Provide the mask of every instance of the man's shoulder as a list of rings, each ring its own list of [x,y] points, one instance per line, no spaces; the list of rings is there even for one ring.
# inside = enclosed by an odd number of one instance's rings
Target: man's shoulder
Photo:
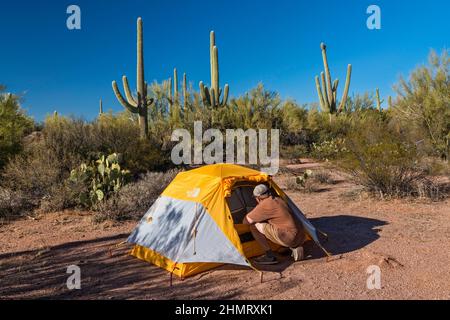
[[[270,207],[275,206],[279,204],[280,198],[272,196],[266,199],[261,203],[263,206]]]

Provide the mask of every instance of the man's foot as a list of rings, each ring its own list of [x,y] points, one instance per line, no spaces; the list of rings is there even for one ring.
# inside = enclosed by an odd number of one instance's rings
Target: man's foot
[[[278,263],[278,261],[274,254],[266,254],[264,255],[254,259],[254,262],[261,265],[273,265]]]
[[[296,248],[290,248],[292,253],[291,255],[294,259],[294,261],[300,261],[304,259],[304,251],[303,246],[300,246]]]

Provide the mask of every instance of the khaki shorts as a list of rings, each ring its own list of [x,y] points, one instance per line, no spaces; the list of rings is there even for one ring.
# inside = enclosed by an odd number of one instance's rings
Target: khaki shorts
[[[281,232],[285,233],[285,234],[290,232],[288,231],[282,231],[280,232],[277,228],[272,225],[268,223],[257,223],[256,226],[259,231],[264,234],[265,237],[272,242],[276,244],[280,245],[284,247],[296,247],[302,245],[305,241],[305,236],[303,230],[299,231],[303,234],[300,236],[292,237],[296,239],[295,243],[288,243],[282,240],[282,236]]]

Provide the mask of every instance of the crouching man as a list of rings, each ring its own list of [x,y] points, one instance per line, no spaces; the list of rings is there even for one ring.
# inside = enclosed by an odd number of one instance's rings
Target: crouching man
[[[277,258],[271,249],[267,240],[269,240],[274,243],[291,249],[294,261],[303,260],[303,248],[302,246],[305,241],[305,234],[303,226],[293,217],[286,203],[281,198],[272,196],[269,189],[266,185],[260,184],[254,188],[253,194],[258,204],[254,209],[245,216],[242,224],[250,225],[251,232],[256,241],[262,246],[266,253],[262,256],[253,260],[257,263],[263,265],[278,264]]]

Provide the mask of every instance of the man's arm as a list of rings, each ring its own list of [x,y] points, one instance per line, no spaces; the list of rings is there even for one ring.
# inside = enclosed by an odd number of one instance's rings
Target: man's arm
[[[252,225],[256,223],[256,221],[255,221],[249,217],[249,214],[247,214],[244,218],[242,222],[245,225]]]
[[[256,207],[245,216],[243,220],[243,224],[248,225],[252,225],[257,223],[260,222],[266,221],[268,218],[265,213],[265,208],[262,203],[259,203]]]

